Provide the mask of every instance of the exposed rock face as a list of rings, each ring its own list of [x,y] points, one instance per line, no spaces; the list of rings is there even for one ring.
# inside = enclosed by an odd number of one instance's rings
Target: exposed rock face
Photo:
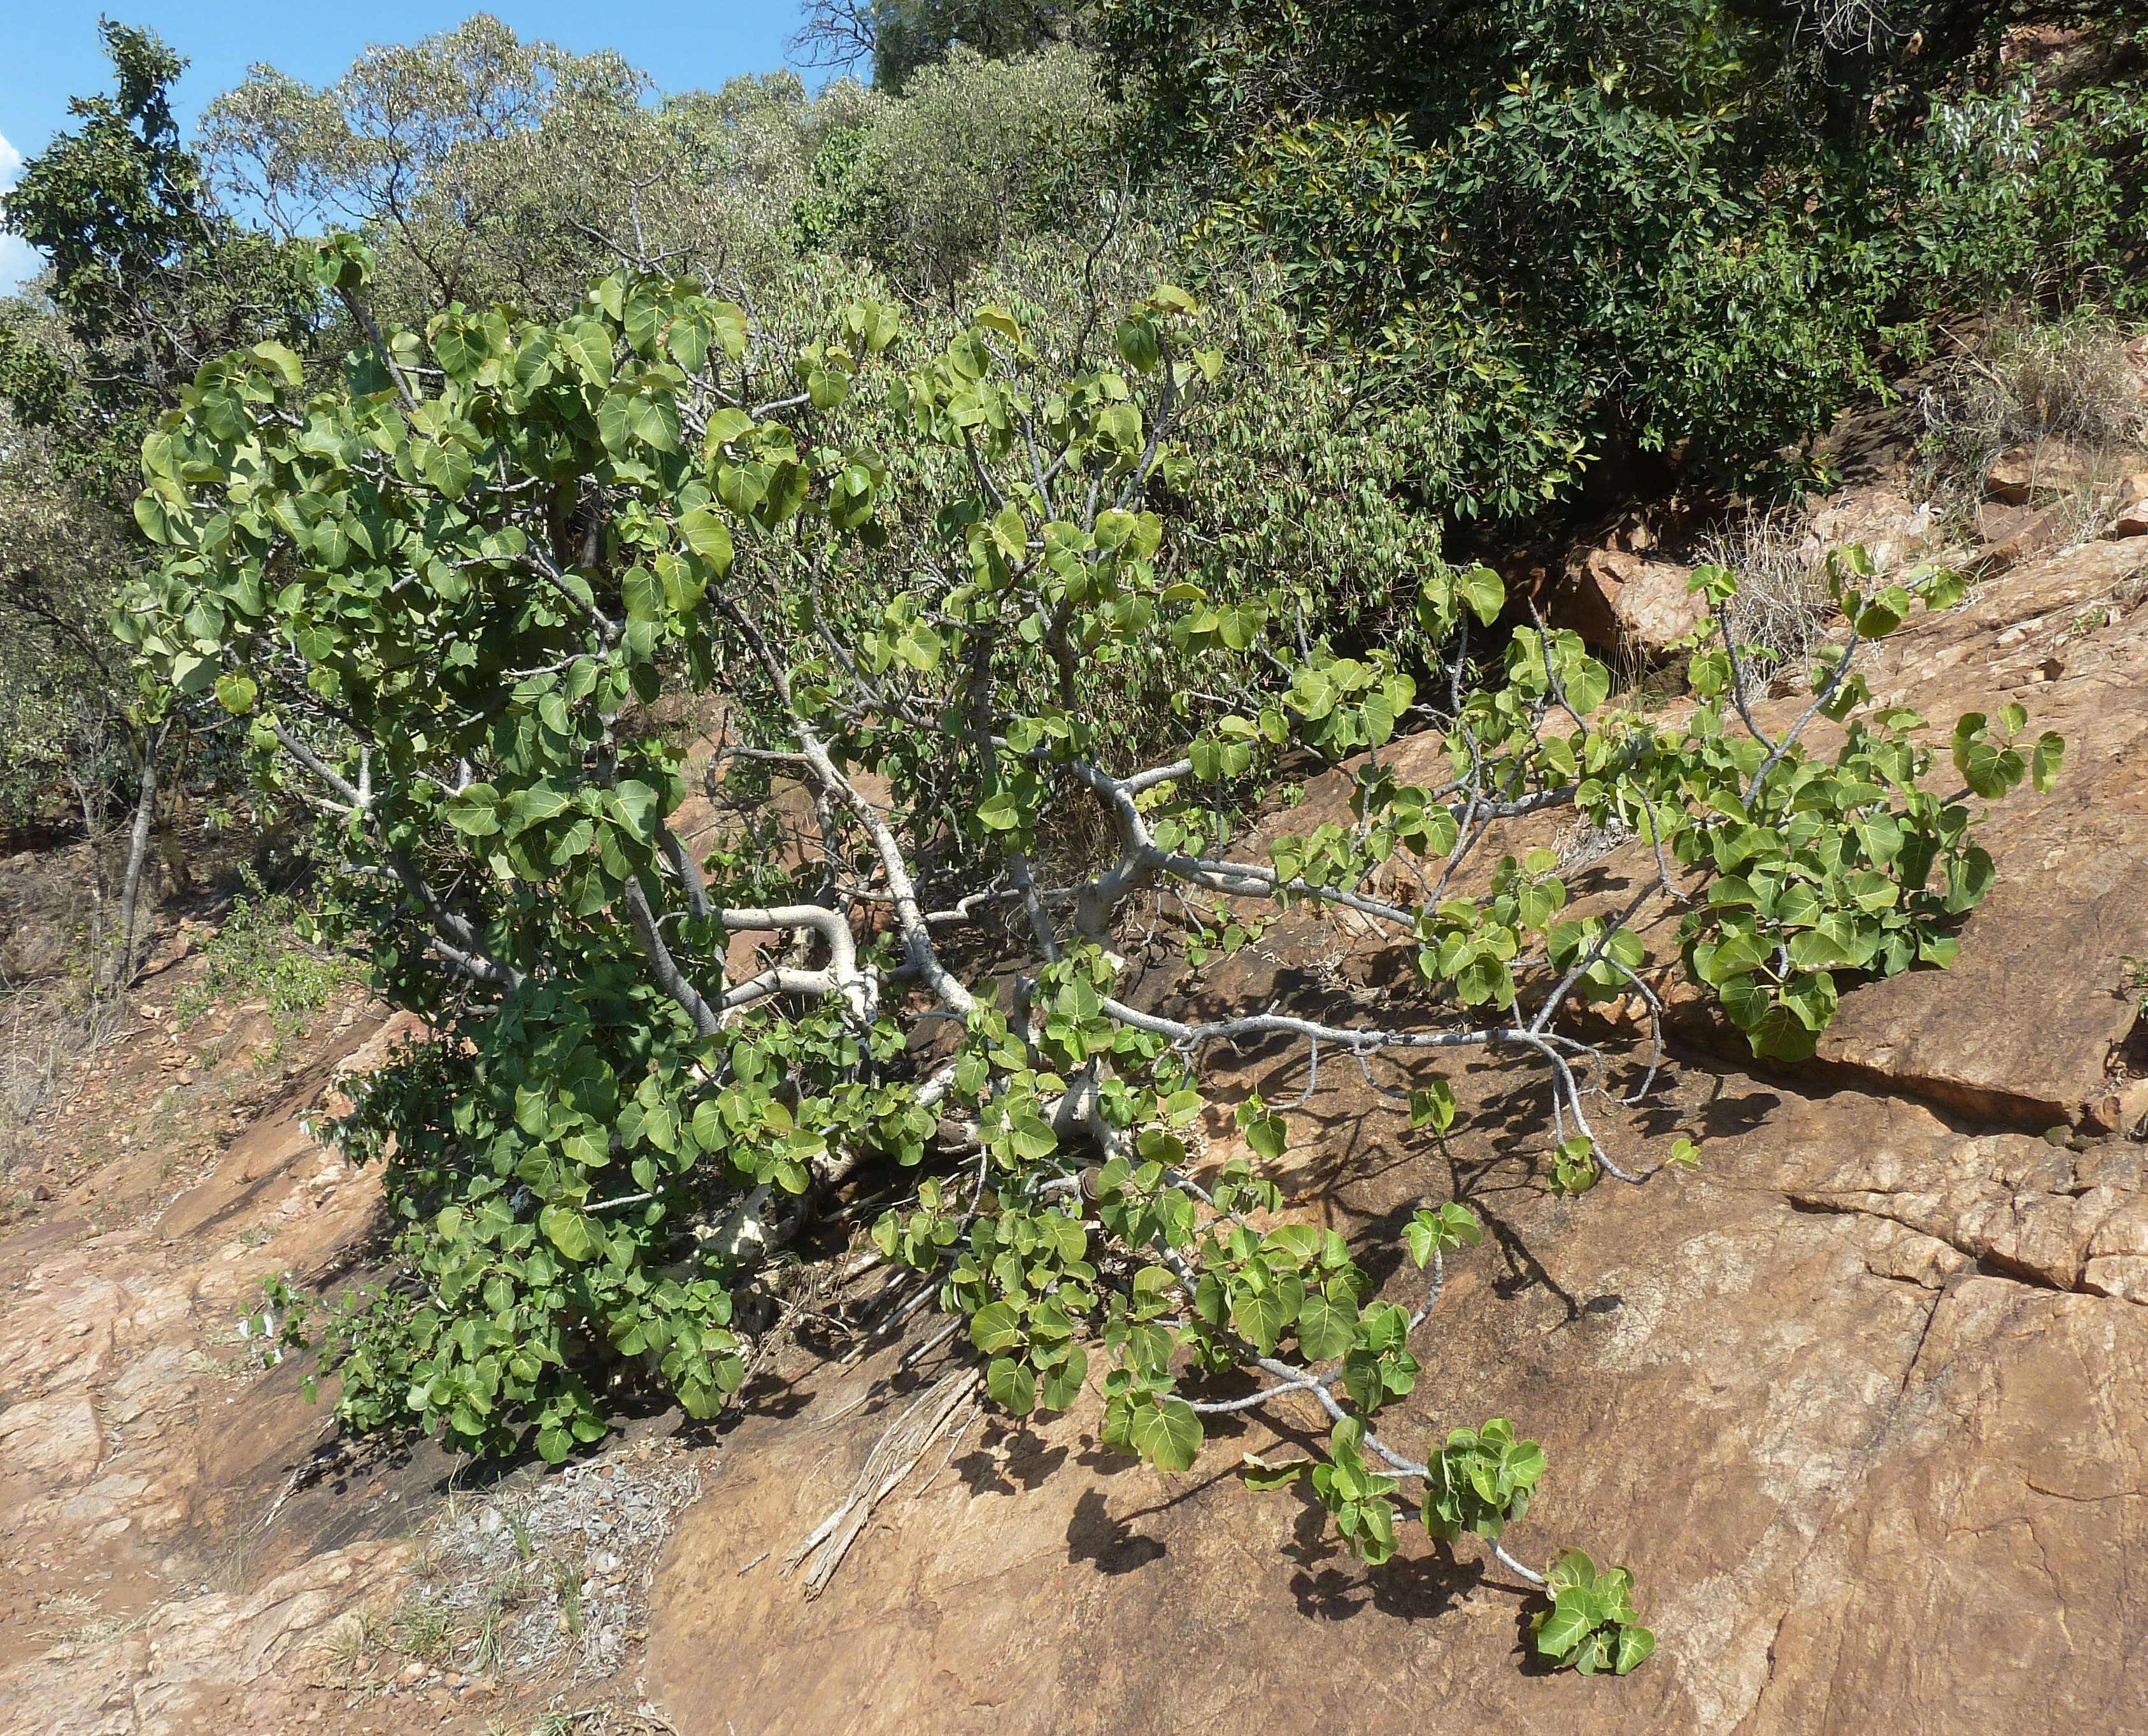
[[[1547,1495],[1510,1543],[1527,1557],[1574,1541],[1636,1568],[1664,1647],[1649,1669],[1616,1687],[1531,1674],[1518,1648],[1519,1589],[1415,1538],[1387,1568],[1365,1571],[1322,1537],[1317,1515],[1295,1494],[1249,1495],[1229,1473],[1236,1453],[1277,1444],[1254,1424],[1184,1478],[1164,1478],[1097,1449],[1089,1411],[1018,1432],[980,1424],[921,1493],[890,1501],[822,1598],[809,1604],[774,1567],[853,1477],[895,1407],[866,1402],[875,1370],[822,1383],[792,1423],[749,1422],[658,1578],[650,1683],[682,1732],[1174,1732],[1241,1713],[1274,1732],[1506,1728],[1549,1732],[1814,1732],[2135,1729],[2141,1705],[2125,1657],[2148,1638],[2148,1604],[2125,1594],[2129,1559],[2148,1538],[2148,1441],[2137,1421],[2148,1360],[2148,1312],[2129,1302],[2048,1288],[2079,1282],[2097,1232],[2069,1212],[2084,1162],[2025,1136],[1965,1137],[1932,1111],[1875,1096],[1804,1096],[1744,1077],[1688,1071],[1677,1104],[1715,1134],[1692,1181],[1556,1202],[1522,1162],[1464,1146],[1463,1188],[1498,1231],[1450,1284],[1418,1388],[1388,1432],[1415,1441],[1494,1413],[1518,1418],[1552,1456]],[[1322,1202],[1329,1222],[1356,1230],[1456,1181],[1371,1105],[1325,1102],[1321,1156],[1353,1177]],[[2140,1146],[2091,1157],[2114,1217],[2141,1212]],[[1511,1106],[1493,1076],[1475,1080],[1477,1113],[1497,1122]],[[2021,1277],[1983,1270],[1967,1249],[2004,1246]]]
[[[2011,797],[1983,828],[2000,874],[1953,968],[1854,989],[1812,1066],[1765,1078],[1739,1065],[1699,1004],[1674,999],[1679,1050],[1663,1096],[1602,1121],[1620,1158],[1646,1169],[1685,1133],[1702,1140],[1701,1169],[1562,1200],[1546,1185],[1541,1081],[1525,1069],[1475,1064],[1453,1079],[1466,1120],[1447,1146],[1432,1142],[1347,1067],[1324,1066],[1286,1167],[1300,1210],[1379,1248],[1421,1198],[1467,1200],[1492,1233],[1458,1262],[1421,1345],[1425,1370],[1385,1426],[1411,1444],[1502,1414],[1543,1442],[1553,1466],[1540,1502],[1508,1541],[1524,1561],[1575,1543],[1633,1568],[1662,1649],[1624,1683],[1536,1673],[1525,1647],[1526,1593],[1468,1543],[1448,1558],[1414,1532],[1393,1563],[1368,1572],[1338,1549],[1300,1493],[1250,1494],[1232,1473],[1238,1451],[1288,1448],[1317,1421],[1303,1408],[1218,1426],[1193,1473],[1167,1478],[1097,1447],[1095,1400],[1034,1428],[966,1418],[881,1505],[817,1600],[780,1565],[835,1503],[936,1357],[902,1374],[893,1348],[851,1370],[798,1357],[781,1391],[712,1446],[680,1445],[705,1489],[656,1575],[645,1692],[682,1736],[1177,1732],[1233,1720],[1283,1736],[1494,1728],[1553,1736],[1861,1736],[1874,1728],[1932,1736],[2114,1736],[2148,1728],[2148,1056],[2126,961],[2148,951],[2148,535],[2023,557],[1946,615],[1921,619],[1865,663],[1875,692],[1935,720],[2018,698],[2070,742],[2060,789]],[[296,1367],[246,1376],[230,1328],[266,1270],[318,1268],[361,1249],[375,1186],[314,1142],[299,1116],[330,1103],[339,1070],[374,1064],[409,1027],[354,1018],[230,1111],[221,1101],[252,1042],[241,1022],[217,1062],[149,1017],[83,1066],[68,1124],[84,1157],[38,1220],[0,1242],[0,1726],[79,1736],[528,1728],[539,1709],[388,1673],[349,1694],[321,1662],[321,1647],[414,1583],[392,1493],[428,1498],[439,1463],[284,1493],[325,1419],[299,1399]],[[1378,1003],[1396,962],[1350,926],[1293,916],[1195,988],[1150,983],[1144,997],[1362,1008]],[[1614,899],[1645,865],[1618,840],[1583,840],[1577,896]],[[165,1144],[86,1154],[167,1100],[201,1121]],[[1250,1054],[1237,1081],[1280,1101],[1305,1085],[1300,1056]],[[1348,815],[1339,777],[1275,823],[1296,830]],[[1440,745],[1420,737],[1388,756],[1403,778],[1437,779]],[[1416,1300],[1422,1277],[1373,1260],[1386,1296]],[[639,1701],[637,1640],[620,1634],[623,1690]],[[1210,1162],[1239,1149],[1221,1113],[1207,1128]],[[1522,821],[1503,845],[1548,841]]]
[[[113,1049],[83,1062],[54,1131],[104,1141],[145,1112],[169,1146],[123,1151],[55,1202],[52,1214],[0,1242],[0,1728],[80,1736],[188,1736],[207,1728],[289,1729],[308,1715],[309,1654],[330,1618],[392,1587],[409,1548],[385,1535],[402,1528],[355,1490],[291,1499],[290,1474],[322,1437],[324,1416],[300,1400],[296,1368],[258,1372],[235,1329],[268,1271],[312,1272],[357,1242],[379,1204],[378,1182],[316,1143],[300,1120],[349,1070],[377,1065],[408,1024],[360,1017],[354,1008],[339,1026],[327,1020],[285,1071],[268,1074],[268,1110],[222,1151],[195,1115],[214,1113],[222,1092],[171,1091],[157,1053],[168,1041],[156,1022],[130,1017]],[[253,1051],[243,1039],[215,1064],[235,1091],[252,1090]]]
[[[1591,644],[1609,652],[1658,657],[1695,630],[1706,615],[1705,600],[1687,592],[1690,568],[1619,549],[1598,548],[1584,550],[1568,563],[1563,619]]]
[[[1338,1550],[1298,1494],[1251,1495],[1230,1475],[1236,1453],[1277,1443],[1251,1418],[1184,1477],[1163,1477],[1097,1448],[1092,1408],[1026,1429],[981,1421],[886,1502],[823,1595],[809,1603],[776,1565],[849,1485],[919,1372],[801,1370],[795,1416],[745,1422],[657,1578],[648,1685],[682,1733],[1169,1732],[1238,1718],[1277,1733],[1489,1728],[1564,1733],[2123,1733],[2148,1728],[2148,1684],[2129,1661],[2148,1640],[2148,1603],[2135,1586],[2148,1523],[2148,1145],[2040,1131],[2055,1122],[2116,1126],[2110,1105],[2141,1096],[2125,958],[2148,956],[2147,538],[2029,561],[1886,644],[1868,667],[1874,690],[1935,720],[2017,697],[2070,741],[2060,788],[2009,800],[1984,827],[2000,886],[1970,921],[1957,966],[1855,989],[1814,1066],[1775,1079],[1687,1054],[1665,1098],[1611,1130],[1616,1148],[1644,1169],[1688,1131],[1703,1140],[1700,1172],[1557,1200],[1528,1154],[1543,1147],[1541,1087],[1523,1071],[1477,1066],[1454,1081],[1468,1120],[1443,1151],[1342,1068],[1325,1069],[1292,1171],[1307,1208],[1355,1236],[1388,1234],[1421,1197],[1468,1199],[1493,1233],[1461,1262],[1428,1331],[1423,1376],[1388,1428],[1412,1442],[1503,1414],[1543,1442],[1553,1467],[1541,1501],[1508,1542],[1527,1560],[1574,1543],[1634,1568],[1662,1648],[1646,1669],[1618,1684],[1533,1674],[1523,1647],[1523,1592],[1465,1545],[1448,1560],[1418,1532],[1388,1567],[1367,1571]],[[1385,976],[1368,948],[1284,925],[1213,996],[1370,1004]],[[1274,1101],[1302,1088],[1299,1058],[1277,1055],[1244,1071]],[[1629,846],[1601,860],[1584,890],[1609,898],[1641,867]],[[1340,780],[1286,818],[1302,830],[1342,807]],[[1413,741],[1391,756],[1403,777],[1430,775],[1437,745]],[[1315,1414],[1285,1407],[1273,1426],[1317,1432]],[[1406,1265],[1383,1292],[1403,1301],[1417,1285]]]
[[[37,1708],[36,1721],[8,1727],[63,1736],[194,1736],[204,1731],[296,1730],[307,1718],[307,1657],[339,1614],[393,1584],[410,1552],[405,1544],[375,1541],[316,1554],[247,1595],[210,1592],[161,1602],[131,1629],[109,1638],[60,1641],[24,1666],[0,1677],[0,1691],[20,1708]]]
[[[1944,732],[1958,712],[2019,700],[2030,710],[2035,730],[2055,729],[2068,742],[2065,775],[2050,796],[2025,792],[1995,811],[1985,837],[1998,868],[1998,885],[1965,929],[1960,961],[1949,972],[1918,972],[1856,991],[1823,1040],[1821,1055],[1967,1109],[2034,1120],[2076,1119],[2108,1090],[2111,1056],[2134,1026],[2135,1005],[2120,990],[2127,958],[2148,956],[2148,538],[2090,544],[2036,561],[1982,585],[1962,607],[1884,643],[1869,673],[1875,696],[1916,707]]]

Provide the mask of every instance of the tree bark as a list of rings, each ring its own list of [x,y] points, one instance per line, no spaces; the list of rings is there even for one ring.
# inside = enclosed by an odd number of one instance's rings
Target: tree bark
[[[162,745],[170,725],[168,719],[148,733],[142,756],[138,802],[130,835],[118,921],[120,941],[116,975],[106,986],[123,991],[133,981],[135,970],[136,937],[143,875],[153,830],[157,791],[157,765]]]

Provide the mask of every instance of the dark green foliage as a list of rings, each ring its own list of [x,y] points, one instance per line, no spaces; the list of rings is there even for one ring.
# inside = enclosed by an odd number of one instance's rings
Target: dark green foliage
[[[148,419],[204,360],[263,336],[300,341],[314,305],[303,252],[238,226],[213,207],[196,157],[182,144],[169,108],[169,87],[185,63],[152,33],[108,22],[100,27],[115,73],[116,95],[72,98],[68,111],[80,124],[27,163],[17,186],[0,199],[6,225],[51,259],[48,295],[61,329],[56,333],[25,308],[0,308],[0,391],[23,425],[58,430],[71,460],[99,489],[123,500],[133,492],[134,463]]]
[[[998,60],[1026,54],[1056,42],[1079,41],[1091,33],[1096,8],[1092,0],[806,0],[801,27],[793,47],[811,64],[852,69],[869,63],[876,88],[900,93],[919,70],[943,62],[957,48]]]
[[[70,98],[69,113],[83,125],[30,161],[4,203],[8,227],[48,255],[54,272],[53,297],[77,335],[90,344],[109,339],[132,319],[133,309],[147,290],[207,238],[198,165],[178,142],[167,88],[185,64],[153,33],[106,21],[100,28],[117,79],[116,96]]]
[[[1819,17],[1806,5],[1734,0],[1481,0],[1427,7],[1338,0],[1121,0],[1108,14],[1120,68],[1142,96],[1148,153],[1160,171],[1203,176],[1215,208],[1202,230],[1224,274],[1247,249],[1273,258],[1318,342],[1348,350],[1366,369],[1366,396],[1428,416],[1427,486],[1453,513],[1527,514],[1573,489],[1588,462],[1659,453],[1702,473],[1740,477],[1826,426],[1855,392],[1876,384],[1905,324],[1976,308],[1996,295],[2039,291],[2130,306],[2140,294],[2143,98],[2138,43],[2105,21],[2102,80],[2060,93],[1997,62],[1998,14],[1949,5]]]

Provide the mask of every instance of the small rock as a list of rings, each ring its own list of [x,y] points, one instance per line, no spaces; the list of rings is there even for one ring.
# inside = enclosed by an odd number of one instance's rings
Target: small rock
[[[1562,620],[1599,649],[1660,655],[1696,628],[1706,616],[1706,601],[1686,589],[1691,569],[1682,565],[1615,549],[1589,549],[1568,560]]]
[[[1985,480],[1985,492],[1990,498],[2016,504],[2078,491],[2094,483],[2095,465],[2091,455],[2080,452],[2061,441],[2043,441],[2032,445],[2020,445],[1999,455],[1987,469]]]

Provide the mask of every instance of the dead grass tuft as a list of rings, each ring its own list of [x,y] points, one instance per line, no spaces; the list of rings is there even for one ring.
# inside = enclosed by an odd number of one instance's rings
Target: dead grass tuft
[[[2052,322],[2014,314],[1992,316],[1975,344],[1964,344],[1952,362],[1920,396],[1932,486],[1967,508],[1985,497],[1991,473],[2002,456],[2025,449],[2043,491],[2067,509],[2071,541],[2100,534],[2118,499],[2118,483],[2148,462],[2148,399],[2136,339],[2102,316],[2083,313]]]
[[[1739,590],[1727,609],[1730,634],[1754,673],[1764,679],[1774,670],[1801,662],[1825,636],[1838,619],[1824,583],[1824,554],[1800,513],[1784,508],[1772,512],[1757,510],[1703,539],[1696,553],[1699,564],[1729,567],[1739,575]]]

